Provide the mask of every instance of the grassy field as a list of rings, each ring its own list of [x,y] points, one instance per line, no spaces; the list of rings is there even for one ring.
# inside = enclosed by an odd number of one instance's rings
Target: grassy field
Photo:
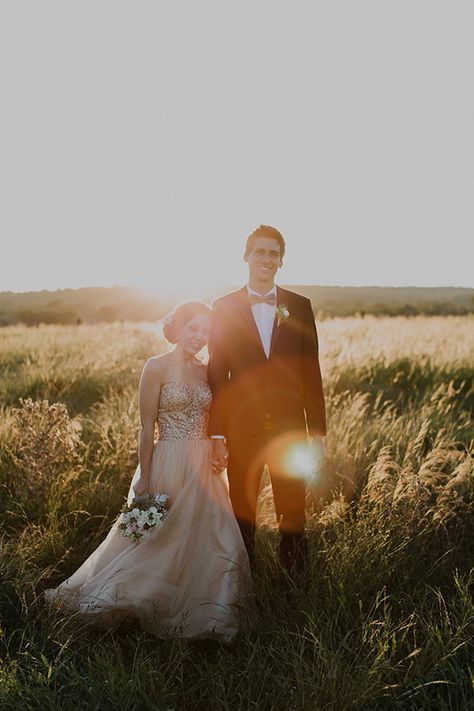
[[[229,647],[212,642],[161,641],[134,632],[99,633],[44,607],[40,593],[69,576],[103,538],[122,503],[136,463],[137,407],[135,390],[144,360],[165,347],[154,329],[126,325],[7,327],[0,332],[0,709],[73,709],[240,710],[411,710],[461,711],[474,708],[474,531],[473,410],[474,317],[467,317],[333,319],[320,324],[321,357],[329,412],[328,459],[324,478],[308,492],[308,524],[311,554],[311,587],[286,603],[277,586],[275,521],[268,489],[261,496],[258,573],[255,583],[260,610],[252,628]]]

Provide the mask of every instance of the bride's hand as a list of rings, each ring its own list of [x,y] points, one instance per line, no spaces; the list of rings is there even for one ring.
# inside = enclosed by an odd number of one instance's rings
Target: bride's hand
[[[149,481],[140,477],[139,477],[133,487],[133,490],[136,496],[140,496],[148,492],[149,490]]]
[[[220,474],[227,466],[228,458],[228,451],[224,439],[212,439],[212,452],[211,463],[214,474]]]

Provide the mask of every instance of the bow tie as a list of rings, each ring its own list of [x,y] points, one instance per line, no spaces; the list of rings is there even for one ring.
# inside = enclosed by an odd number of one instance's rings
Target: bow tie
[[[250,304],[252,305],[260,303],[265,303],[275,307],[276,304],[276,299],[275,294],[262,295],[254,294],[249,295]]]

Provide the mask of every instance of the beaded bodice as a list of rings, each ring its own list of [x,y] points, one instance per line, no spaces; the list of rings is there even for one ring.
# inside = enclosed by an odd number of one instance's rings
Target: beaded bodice
[[[167,382],[161,386],[158,410],[158,428],[159,440],[198,439],[203,439],[207,438],[208,415],[212,399],[211,391],[207,383],[203,381],[193,385],[183,382]]]

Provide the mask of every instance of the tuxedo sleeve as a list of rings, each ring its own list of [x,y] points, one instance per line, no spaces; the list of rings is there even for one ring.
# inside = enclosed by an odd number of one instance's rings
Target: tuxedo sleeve
[[[304,316],[302,320],[303,327],[301,361],[301,374],[304,405],[308,430],[311,435],[317,434],[326,435],[326,424],[325,405],[318,353],[318,340],[314,316],[309,298],[304,301]]]
[[[209,354],[208,371],[208,379],[213,398],[209,416],[209,436],[226,436],[227,432],[228,412],[228,400],[229,366],[225,330],[225,318],[222,305],[217,302],[213,305],[211,329],[208,347]]]

